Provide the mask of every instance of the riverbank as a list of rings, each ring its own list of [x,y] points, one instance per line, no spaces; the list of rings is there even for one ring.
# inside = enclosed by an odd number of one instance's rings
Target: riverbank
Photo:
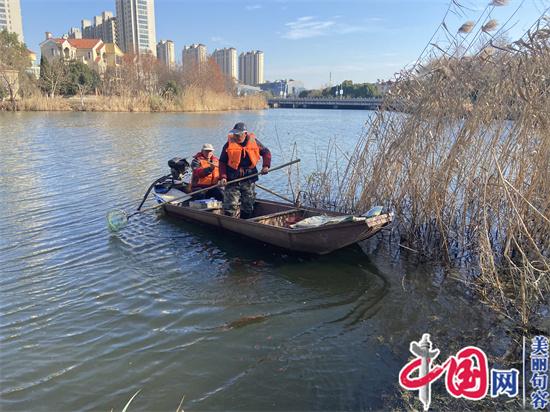
[[[201,112],[243,110],[261,110],[267,108],[267,102],[264,96],[259,95],[241,96],[234,96],[227,93],[219,93],[209,90],[188,90],[180,96],[173,98],[166,98],[155,95],[121,96],[91,96],[64,98],[66,97],[57,97],[51,98],[41,95],[24,98],[17,101],[17,111],[80,111],[103,112]],[[0,111],[12,111],[12,104],[8,101],[0,102]]]

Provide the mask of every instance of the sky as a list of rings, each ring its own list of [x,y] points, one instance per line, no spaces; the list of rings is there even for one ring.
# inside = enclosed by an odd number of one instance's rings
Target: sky
[[[238,53],[250,50],[263,50],[265,58],[265,80],[293,79],[302,81],[308,89],[349,80],[356,82],[373,82],[390,79],[405,66],[415,61],[431,38],[443,18],[451,0],[189,0],[155,0],[157,41],[168,39],[175,41],[176,58],[180,60],[183,46],[195,43],[204,43],[210,54],[215,48],[235,47]],[[39,46],[47,30],[60,37],[72,27],[80,27],[81,19],[89,19],[105,10],[116,12],[115,0],[21,0],[25,40],[29,48],[39,53]],[[493,9],[491,17],[510,28],[507,36],[513,39],[519,37],[550,5],[550,0],[510,0],[507,6]],[[453,33],[467,20],[476,20],[491,0],[457,0],[465,7],[447,14],[446,25]],[[435,40],[446,41],[439,33]]]

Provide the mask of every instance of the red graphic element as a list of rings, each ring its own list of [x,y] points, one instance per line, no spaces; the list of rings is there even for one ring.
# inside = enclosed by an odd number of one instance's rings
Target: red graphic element
[[[469,346],[460,350],[456,356],[451,356],[448,361],[450,362],[448,368],[446,378],[446,387],[448,392],[457,399],[461,397],[472,400],[481,400],[487,395],[488,389],[488,362],[485,353],[481,350],[473,346]]]
[[[422,360],[419,356],[406,364],[401,370],[399,376],[400,385],[404,388],[410,390],[417,390],[424,386],[434,382],[446,372],[446,386],[447,390],[453,397],[457,398],[461,397],[472,400],[481,400],[487,395],[489,383],[488,365],[487,356],[480,348],[469,346],[460,350],[456,356],[451,356],[441,365],[431,366],[431,358],[429,361],[430,370],[425,376],[415,378],[410,376],[415,372],[420,370]]]
[[[445,365],[441,366],[436,366],[432,368],[428,374],[422,377],[415,378],[411,378],[410,375],[414,372],[420,369],[420,367],[422,360],[421,358],[416,358],[407,364],[401,369],[399,376],[399,381],[402,387],[408,390],[416,390],[437,380],[445,370]],[[431,359],[428,360],[429,364],[431,365]]]

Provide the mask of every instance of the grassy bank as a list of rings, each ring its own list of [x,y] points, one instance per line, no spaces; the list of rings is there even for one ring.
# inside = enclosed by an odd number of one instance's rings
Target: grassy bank
[[[17,103],[17,111],[85,111],[108,112],[195,112],[241,110],[258,110],[267,108],[267,102],[263,96],[257,95],[238,97],[225,93],[219,93],[209,90],[190,89],[175,98],[164,98],[157,95],[119,96],[85,96],[84,99],[59,97],[51,98],[41,95],[20,99]],[[11,110],[11,102],[1,102],[0,110]]]

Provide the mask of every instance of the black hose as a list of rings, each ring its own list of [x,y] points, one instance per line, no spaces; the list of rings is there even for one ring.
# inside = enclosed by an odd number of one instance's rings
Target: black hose
[[[172,176],[171,175],[170,173],[169,175],[163,176],[154,181],[147,190],[140,204],[137,209],[137,211],[139,211],[145,202],[150,193],[150,192],[155,185],[168,178]]]

